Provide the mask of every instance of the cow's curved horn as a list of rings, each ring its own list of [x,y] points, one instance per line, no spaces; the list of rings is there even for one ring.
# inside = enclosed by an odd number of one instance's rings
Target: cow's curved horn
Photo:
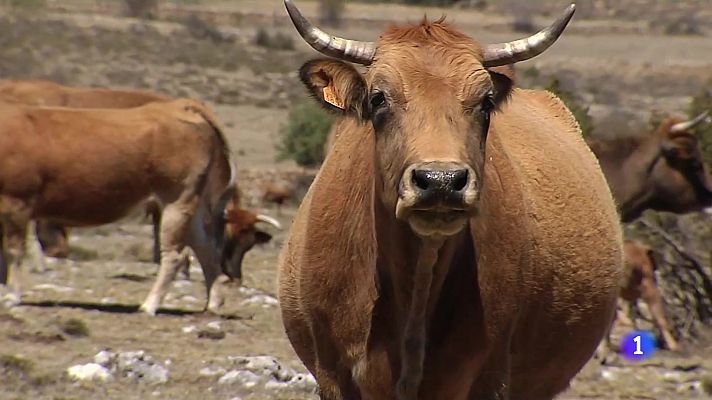
[[[705,111],[693,119],[688,121],[677,123],[673,125],[669,128],[669,133],[680,133],[691,129],[695,127],[704,122],[709,122],[708,116],[709,112]]]
[[[282,229],[282,227],[280,223],[275,219],[269,216],[261,214],[256,215],[256,221],[265,223],[269,224],[273,226],[277,229]]]
[[[328,56],[364,65],[370,65],[374,59],[376,48],[375,43],[358,41],[332,36],[310,23],[301,13],[291,0],[284,0],[284,4],[291,19],[298,32],[311,47],[320,52]]]
[[[532,58],[540,54],[549,48],[560,36],[571,19],[575,11],[575,4],[571,4],[561,16],[553,23],[548,27],[529,37],[505,43],[489,44],[484,47],[482,64],[486,67],[496,67],[511,64]]]

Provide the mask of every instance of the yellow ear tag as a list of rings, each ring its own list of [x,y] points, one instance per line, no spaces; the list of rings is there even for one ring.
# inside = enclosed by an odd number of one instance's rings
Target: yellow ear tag
[[[326,102],[340,109],[344,109],[344,105],[342,101],[337,97],[333,87],[330,83],[329,85],[323,88],[323,97]]]

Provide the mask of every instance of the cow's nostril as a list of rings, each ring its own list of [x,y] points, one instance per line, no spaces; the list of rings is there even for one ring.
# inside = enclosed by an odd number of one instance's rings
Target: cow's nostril
[[[453,190],[458,192],[463,190],[467,186],[468,180],[468,172],[465,168],[454,172],[452,181],[451,186]]]
[[[412,181],[416,188],[425,191],[429,189],[430,185],[430,178],[427,171],[423,170],[414,170],[412,174]]]

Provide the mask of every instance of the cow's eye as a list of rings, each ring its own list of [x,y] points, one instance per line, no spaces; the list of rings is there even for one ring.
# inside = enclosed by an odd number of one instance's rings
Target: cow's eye
[[[370,96],[369,100],[369,104],[372,112],[377,110],[379,108],[384,105],[386,101],[384,93],[380,91],[374,91]]]
[[[489,130],[490,122],[490,116],[495,107],[494,99],[491,93],[484,98],[481,104],[480,110],[482,118],[482,126],[483,134],[486,136]]]
[[[494,110],[495,106],[493,95],[491,93],[487,95],[486,95],[483,100],[481,106],[481,112],[484,114],[489,114]]]

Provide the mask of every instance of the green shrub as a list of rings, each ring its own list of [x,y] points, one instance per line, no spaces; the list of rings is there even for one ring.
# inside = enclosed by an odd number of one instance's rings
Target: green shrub
[[[294,50],[294,44],[292,36],[286,34],[278,31],[272,35],[265,29],[261,27],[257,31],[254,40],[254,44],[261,47],[278,50]]]
[[[692,119],[705,111],[712,113],[712,81],[710,81],[707,87],[704,87],[697,95],[693,97],[688,110],[688,114]],[[700,145],[702,152],[703,158],[708,165],[712,165],[712,123],[705,123],[697,127],[697,136],[700,140]]]
[[[593,120],[589,113],[589,107],[583,106],[578,98],[572,93],[562,88],[559,79],[554,78],[546,89],[559,97],[569,109],[579,123],[584,138],[590,137],[594,129]]]
[[[134,18],[154,19],[158,9],[158,0],[124,0],[124,11],[126,16]]]
[[[281,141],[278,145],[278,159],[292,159],[302,166],[317,166],[323,161],[323,151],[327,136],[334,120],[333,116],[329,114],[320,106],[313,101],[307,101],[294,106],[289,114],[287,124],[280,129]]]
[[[24,10],[33,11],[45,8],[46,6],[46,0],[2,0],[3,4],[15,10]]]

